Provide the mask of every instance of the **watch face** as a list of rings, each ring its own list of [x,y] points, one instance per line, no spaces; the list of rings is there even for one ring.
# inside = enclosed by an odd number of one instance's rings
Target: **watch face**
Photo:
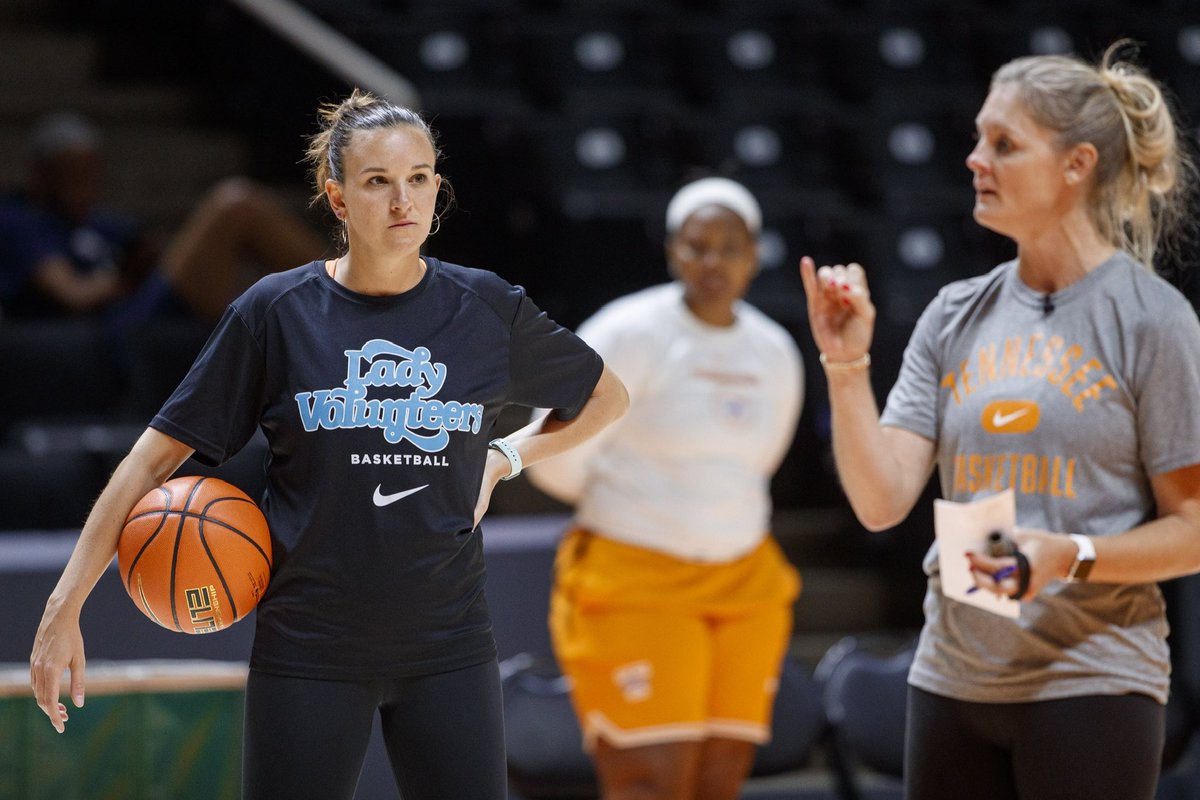
[[[1071,571],[1070,578],[1071,582],[1081,582],[1087,580],[1094,563],[1094,559],[1079,559],[1074,564]]]
[[[1077,548],[1076,558],[1070,570],[1067,578],[1068,582],[1081,582],[1087,580],[1094,564],[1096,556],[1094,547],[1091,540],[1082,535],[1069,534]]]

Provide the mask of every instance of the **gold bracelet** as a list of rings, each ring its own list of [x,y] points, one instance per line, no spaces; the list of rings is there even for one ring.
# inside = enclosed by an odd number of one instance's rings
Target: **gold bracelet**
[[[871,363],[871,357],[869,352],[858,358],[851,361],[841,362],[831,361],[827,360],[825,353],[822,351],[819,355],[819,360],[821,364],[826,370],[845,371],[860,370],[868,368]]]

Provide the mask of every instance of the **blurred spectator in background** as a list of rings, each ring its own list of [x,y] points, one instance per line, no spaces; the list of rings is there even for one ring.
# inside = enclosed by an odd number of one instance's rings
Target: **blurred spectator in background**
[[[0,306],[6,319],[93,315],[117,335],[155,318],[172,317],[215,322],[226,306],[254,277],[314,260],[325,253],[329,245],[299,217],[289,212],[268,190],[240,177],[219,181],[186,218],[178,232],[162,247],[128,216],[99,206],[105,184],[103,139],[98,127],[79,113],[64,111],[47,115],[34,125],[28,141],[28,171],[25,184],[0,197]]]

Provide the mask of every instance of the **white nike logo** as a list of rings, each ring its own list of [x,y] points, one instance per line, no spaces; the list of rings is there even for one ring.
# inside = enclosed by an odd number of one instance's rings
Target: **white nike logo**
[[[383,494],[381,485],[377,486],[374,492],[373,499],[374,504],[379,507],[384,507],[401,499],[427,488],[428,484],[396,493],[387,495]]]
[[[998,410],[994,412],[992,420],[993,427],[998,428],[1002,428],[1025,415],[1031,410],[1027,406],[1007,414],[1003,414]]]

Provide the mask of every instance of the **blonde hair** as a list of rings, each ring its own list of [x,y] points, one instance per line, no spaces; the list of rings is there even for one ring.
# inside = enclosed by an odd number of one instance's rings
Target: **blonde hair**
[[[1092,143],[1098,153],[1090,199],[1093,220],[1103,237],[1150,267],[1157,252],[1175,250],[1189,234],[1188,206],[1195,187],[1195,166],[1179,136],[1175,118],[1161,85],[1136,66],[1119,58],[1119,52],[1131,43],[1124,39],[1110,45],[1097,66],[1069,56],[1033,56],[1014,59],[995,72],[991,85],[1015,84],[1028,112],[1037,123],[1056,132],[1059,146],[1065,149],[1081,143]]]

